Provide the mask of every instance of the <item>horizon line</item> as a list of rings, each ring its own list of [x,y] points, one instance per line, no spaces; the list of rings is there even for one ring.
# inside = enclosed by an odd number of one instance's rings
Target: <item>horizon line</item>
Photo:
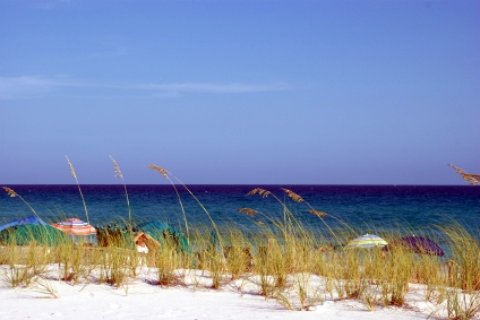
[[[344,184],[326,183],[322,184],[302,183],[234,183],[230,184],[222,183],[184,183],[186,184],[176,183],[175,186],[180,186],[184,185],[193,186],[265,186],[389,186],[393,187],[400,186],[429,186],[446,187],[453,186],[476,187],[468,184],[367,184],[354,184],[356,183],[348,184]],[[71,186],[78,186],[74,183],[16,183],[4,184],[0,183],[0,186]],[[126,186],[156,186],[161,185],[170,186],[173,184],[167,183],[127,183]],[[121,186],[124,184],[106,183],[80,183],[81,186]]]

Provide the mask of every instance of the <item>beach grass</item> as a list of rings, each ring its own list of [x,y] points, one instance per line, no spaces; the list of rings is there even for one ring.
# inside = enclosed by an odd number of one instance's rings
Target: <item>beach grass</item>
[[[169,180],[177,194],[188,246],[182,248],[179,237],[182,233],[172,234],[159,230],[155,244],[145,254],[136,250],[134,239],[137,225],[132,217],[128,192],[124,184],[129,217],[106,227],[97,228],[98,245],[82,242],[74,242],[68,237],[48,239],[52,234],[32,235],[28,242],[22,244],[15,242],[16,237],[0,237],[0,265],[6,266],[3,270],[3,279],[12,287],[30,287],[42,279],[55,279],[75,284],[103,283],[119,288],[128,288],[129,280],[135,278],[142,267],[155,270],[156,278],[152,285],[169,286],[188,285],[180,270],[199,270],[208,276],[209,282],[196,282],[197,286],[218,289],[238,281],[253,282],[258,289],[256,294],[275,300],[287,309],[308,310],[328,297],[335,301],[348,299],[359,300],[370,311],[386,306],[405,307],[412,286],[421,285],[425,287],[425,300],[444,308],[447,319],[471,319],[480,312],[480,239],[460,224],[445,226],[431,226],[423,234],[441,242],[447,253],[445,257],[418,253],[403,245],[390,245],[388,251],[380,248],[363,249],[347,246],[350,240],[362,234],[362,231],[317,208],[313,208],[302,196],[289,189],[283,189],[286,201],[267,189],[255,188],[247,195],[276,200],[284,215],[277,218],[250,208],[240,208],[237,214],[251,216],[253,233],[232,225],[220,227],[206,208],[185,184],[180,184],[197,203],[210,221],[210,225],[193,227],[189,223],[180,195],[173,179],[181,181],[162,167],[153,165],[149,167]],[[299,214],[291,210],[287,201],[304,204],[309,213],[321,220],[325,228],[321,230],[313,230],[302,223]],[[391,231],[382,231],[378,234],[392,244],[402,235],[412,235],[412,228],[399,226]],[[88,208],[76,178],[87,220]],[[40,285],[47,294],[55,296],[54,289]],[[117,163],[112,158],[116,174],[123,176]],[[6,187],[7,195],[19,196],[13,189]],[[20,198],[33,212],[38,214],[25,199]],[[77,175],[67,157],[74,179]],[[335,229],[331,227],[331,220],[338,222]],[[264,220],[256,220],[260,215]]]
[[[134,249],[133,239],[129,240],[126,233],[118,240],[118,234],[110,234],[111,239],[95,246],[65,240],[54,244],[38,243],[33,239],[28,245],[18,245],[14,242],[4,243],[0,246],[0,264],[8,266],[3,277],[11,287],[30,287],[39,279],[48,277],[71,283],[104,283],[117,287],[125,287],[131,278],[135,278],[139,268],[146,267],[157,271],[157,279],[152,285],[170,286],[183,285],[182,279],[177,270],[199,269],[207,272],[211,281],[206,287],[217,289],[234,281],[256,277],[260,295],[276,300],[283,306],[292,309],[306,310],[329,295],[335,300],[355,299],[364,303],[369,310],[388,305],[405,306],[406,296],[413,284],[425,285],[425,301],[436,301],[440,305],[446,303],[450,319],[470,319],[480,311],[480,292],[479,243],[477,238],[458,225],[443,229],[449,253],[447,258],[415,253],[402,246],[395,246],[387,252],[377,248],[369,249],[352,249],[334,246],[330,237],[321,238],[310,231],[282,223],[266,227],[254,236],[232,226],[222,234],[223,243],[213,240],[209,232],[193,230],[188,252],[182,251],[173,237],[167,235],[161,246],[145,254],[139,253]],[[311,282],[312,277],[321,277],[325,282],[312,287]],[[52,274],[51,265],[58,265]],[[208,225],[202,230],[212,230]]]

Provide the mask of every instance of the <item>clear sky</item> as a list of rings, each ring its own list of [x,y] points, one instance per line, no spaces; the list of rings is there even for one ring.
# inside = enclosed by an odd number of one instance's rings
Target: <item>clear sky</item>
[[[0,184],[27,183],[73,183],[64,155],[72,159],[82,183],[115,183],[108,154],[120,161],[127,183],[162,183],[163,179],[145,167],[152,162],[168,168],[188,183],[423,184],[463,184],[447,164],[451,162],[469,171],[480,172],[480,1],[390,1],[214,0],[206,1],[170,0],[156,1],[126,0],[0,0]]]

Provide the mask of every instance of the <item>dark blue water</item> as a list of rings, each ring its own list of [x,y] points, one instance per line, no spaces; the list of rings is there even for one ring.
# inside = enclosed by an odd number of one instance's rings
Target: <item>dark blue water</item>
[[[467,186],[360,186],[296,185],[287,187],[301,195],[312,207],[329,213],[324,222],[336,227],[339,219],[354,227],[368,231],[374,229],[391,229],[400,226],[414,228],[430,228],[437,225],[447,225],[454,222],[459,223],[478,233],[480,229],[480,188]],[[247,192],[257,186],[237,185],[191,185],[191,189],[220,226],[235,225],[248,231],[256,221],[267,220],[263,215],[280,219],[283,215],[283,207],[272,197],[264,199],[257,196],[246,196]],[[12,188],[31,204],[42,218],[50,221],[65,217],[75,216],[85,219],[85,213],[76,185],[13,185]],[[171,185],[129,185],[128,188],[133,216],[136,221],[155,219],[163,220],[179,226],[183,226],[182,215],[177,196]],[[89,211],[91,224],[102,225],[120,219],[127,219],[128,215],[123,186],[119,185],[84,185],[82,188]],[[277,195],[304,225],[313,228],[322,228],[323,222],[306,211],[310,208],[303,203],[295,203],[283,194],[279,186],[262,186]],[[33,214],[19,198],[10,198],[5,193],[0,195],[0,223]],[[194,200],[182,187],[178,186],[190,225],[209,225],[207,216]],[[238,209],[244,207],[252,208],[262,213],[252,218],[239,213]]]

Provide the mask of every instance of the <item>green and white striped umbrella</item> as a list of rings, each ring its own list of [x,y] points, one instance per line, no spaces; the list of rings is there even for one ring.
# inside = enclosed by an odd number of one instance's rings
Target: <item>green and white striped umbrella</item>
[[[378,247],[383,247],[387,245],[388,244],[385,240],[380,237],[376,235],[368,234],[368,233],[364,235],[356,238],[350,241],[347,246],[349,248],[364,248],[366,249]]]

